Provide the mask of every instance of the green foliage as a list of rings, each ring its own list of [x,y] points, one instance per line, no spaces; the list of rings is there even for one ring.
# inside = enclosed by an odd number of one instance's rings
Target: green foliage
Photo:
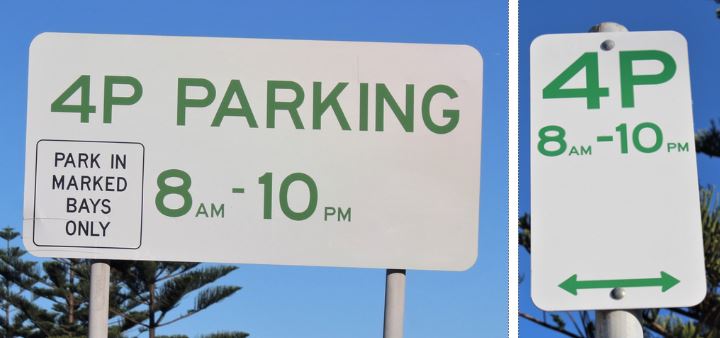
[[[22,258],[26,252],[18,247],[11,246],[10,242],[16,239],[20,234],[6,227],[0,233],[0,237],[6,241],[5,249],[0,251],[0,274],[2,278],[2,287],[0,287],[0,298],[2,302],[2,327],[4,336],[35,337],[60,336],[81,336],[87,333],[87,305],[88,284],[82,279],[87,275],[85,262],[78,260],[55,260],[47,261],[40,265],[43,269],[38,269],[38,262],[26,261]],[[40,306],[37,299],[45,299],[51,306]]]
[[[529,254],[531,246],[530,239],[530,215],[526,213],[518,219],[519,239],[519,245],[527,250]]]
[[[559,314],[551,314],[551,317],[555,326],[562,330],[565,330],[565,322]]]
[[[114,306],[110,311],[121,317],[120,327],[123,332],[137,327],[141,331],[148,331],[150,338],[154,337],[156,328],[165,326],[193,315],[225,299],[241,289],[237,286],[209,286],[236,269],[236,267],[226,265],[202,266],[198,263],[158,262],[144,261],[113,261],[111,265],[119,283],[124,286],[121,292],[123,301]],[[177,309],[181,300],[194,292],[193,306],[183,312]]]
[[[6,241],[5,249],[0,251],[0,274],[3,280],[0,290],[0,299],[2,299],[2,313],[8,318],[12,312],[14,318],[10,321],[2,320],[4,335],[24,337],[71,336],[76,337],[87,335],[87,302],[89,287],[87,282],[88,268],[87,262],[80,260],[52,260],[43,262],[39,270],[37,262],[22,259],[26,252],[18,247],[11,246],[10,242],[20,235],[11,228],[5,228],[0,233],[0,237]],[[38,298],[49,302],[49,307],[39,305]]]
[[[720,157],[720,131],[717,127],[715,121],[711,121],[711,127],[708,129],[698,131],[695,136],[696,151],[699,153],[705,154],[711,157]]]
[[[201,335],[200,338],[246,338],[250,335],[244,332],[218,332],[216,333],[205,335]]]
[[[657,319],[656,324],[661,327],[663,331],[667,333],[666,336],[673,337],[702,337],[695,322],[687,322],[672,314]]]
[[[11,300],[19,296],[23,291],[23,287],[32,287],[35,283],[28,278],[24,278],[23,273],[33,271],[34,263],[22,261],[21,257],[26,252],[19,248],[10,246],[10,242],[20,235],[11,228],[7,227],[0,231],[0,236],[5,242],[5,248],[0,251],[0,260],[3,262],[0,265],[0,275],[2,276],[0,290],[0,327],[0,332],[4,337],[21,336],[28,336],[40,333],[28,323],[28,317],[14,305]],[[10,265],[14,263],[14,267]]]
[[[245,338],[250,337],[248,333],[237,331],[230,331],[226,332],[219,332],[205,335],[201,335],[197,338]],[[162,336],[158,336],[155,338],[190,338],[186,335],[163,335]]]
[[[38,338],[43,337],[68,338],[86,337],[89,317],[90,260],[56,259],[39,262],[24,260],[25,251],[10,244],[21,235],[9,227],[0,231],[0,237],[6,242],[5,248],[0,250],[0,337],[15,337]],[[209,286],[236,269],[230,265],[205,266],[195,263],[117,261],[112,263],[109,326],[108,336],[112,338],[124,338],[123,332],[137,327],[142,332],[147,331],[152,338],[157,327],[168,325],[206,309],[240,290],[238,286]],[[172,320],[165,317],[177,308],[183,299],[191,293],[195,294],[193,305],[183,313],[176,314]],[[226,336],[207,336],[212,337],[247,337],[245,332],[228,332]],[[168,337],[188,337],[181,335]]]

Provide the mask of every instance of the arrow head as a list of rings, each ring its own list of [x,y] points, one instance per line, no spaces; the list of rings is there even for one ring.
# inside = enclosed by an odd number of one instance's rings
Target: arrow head
[[[573,295],[577,295],[578,282],[577,281],[577,274],[574,274],[559,285],[559,287]]]
[[[673,287],[679,283],[680,283],[680,280],[679,280],[667,273],[663,271],[661,271],[661,278],[660,276],[661,282],[661,291],[664,292]]]

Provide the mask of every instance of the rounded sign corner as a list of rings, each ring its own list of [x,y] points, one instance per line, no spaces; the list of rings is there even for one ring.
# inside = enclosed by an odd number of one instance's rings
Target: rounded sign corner
[[[478,255],[478,251],[476,247],[469,255],[465,255],[461,261],[460,261],[456,270],[454,271],[462,272],[467,271],[473,268],[477,262]]]
[[[482,53],[475,47],[471,45],[467,44],[460,44],[462,45],[457,45],[473,57],[479,59],[480,63],[484,65],[484,59]]]
[[[669,30],[665,32],[672,36],[687,49],[688,43],[687,38],[680,32],[673,30]]]
[[[537,36],[533,39],[530,45],[530,49],[531,51],[537,48],[536,46],[537,46],[545,41],[554,37],[558,35],[556,34],[545,34]]]
[[[697,305],[701,303],[706,298],[707,294],[706,283],[707,283],[705,274],[702,276],[705,278],[700,278],[703,280],[697,280],[695,285],[692,285],[692,289],[691,293],[688,297],[688,303],[685,307],[692,307]]]
[[[40,32],[32,38],[29,45],[29,49],[30,51],[34,50],[37,46],[37,45],[42,43],[46,40],[53,37],[53,36],[58,34],[59,33],[51,32]]]
[[[34,234],[30,234],[30,236],[23,235],[22,238],[23,245],[24,245],[27,252],[37,257],[45,257],[43,256],[38,254],[36,251],[39,245],[35,242]]]
[[[531,287],[531,300],[534,305],[538,308],[544,311],[558,311],[558,309],[546,306],[547,304],[544,303],[541,296],[536,293],[536,288],[531,284],[530,289]]]

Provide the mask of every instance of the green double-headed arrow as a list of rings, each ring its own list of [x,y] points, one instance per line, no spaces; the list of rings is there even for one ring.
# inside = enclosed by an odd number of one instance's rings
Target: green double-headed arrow
[[[558,286],[573,295],[577,295],[577,290],[582,289],[588,289],[611,288],[623,287],[627,288],[632,287],[661,287],[661,291],[664,292],[678,284],[681,281],[661,270],[659,278],[629,279],[601,280],[592,280],[582,281],[577,279],[577,274],[575,274],[560,284]]]

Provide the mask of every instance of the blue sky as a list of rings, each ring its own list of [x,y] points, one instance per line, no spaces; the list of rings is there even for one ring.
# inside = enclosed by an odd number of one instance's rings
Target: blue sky
[[[717,104],[718,87],[717,83],[720,72],[718,35],[720,31],[720,21],[715,15],[716,4],[711,0],[676,1],[672,0],[612,0],[600,1],[547,0],[543,1],[521,1],[520,10],[520,152],[520,213],[529,212],[529,51],[531,41],[541,34],[586,32],[592,25],[605,21],[620,22],[633,31],[674,30],[683,34],[688,39],[693,99],[694,118],[696,130],[709,127],[710,119],[720,119],[720,109]],[[530,301],[530,283],[529,258],[524,249],[520,249],[520,275],[525,277],[520,286],[520,310],[538,317],[541,313]],[[700,185],[720,185],[720,160],[700,155],[698,161]],[[520,336],[537,338],[548,337],[565,337],[526,321],[520,318]]]
[[[23,175],[28,46],[34,36],[44,31],[300,39],[470,44],[481,52],[485,63],[484,122],[479,257],[474,267],[466,272],[433,272],[409,271],[406,301],[406,337],[505,337],[507,330],[507,9],[506,1],[341,1],[118,1],[116,5],[92,1],[5,1],[0,4],[0,96],[3,121],[0,125],[0,225],[20,226],[22,215]],[[380,337],[382,333],[385,270],[244,265],[222,282],[245,287],[237,295],[203,313],[159,330],[159,334],[185,333],[191,336],[221,330],[245,330],[255,337],[311,337],[315,338]]]

